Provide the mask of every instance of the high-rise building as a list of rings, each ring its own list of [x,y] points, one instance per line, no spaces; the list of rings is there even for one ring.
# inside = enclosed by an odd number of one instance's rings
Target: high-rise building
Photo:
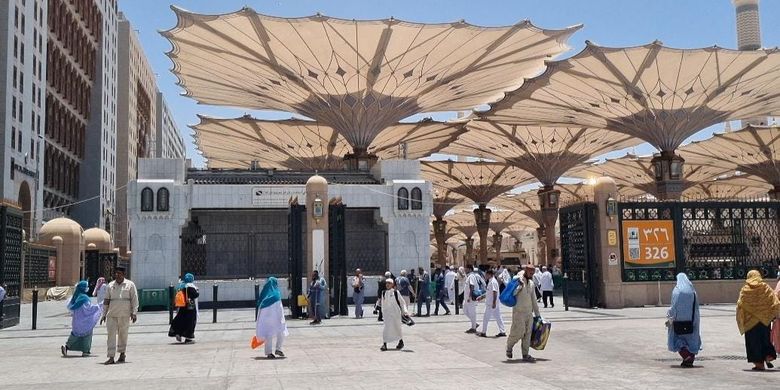
[[[161,92],[157,92],[157,125],[158,133],[156,138],[155,157],[159,158],[180,159],[184,159],[186,154],[184,141],[178,128],[174,120],[170,110]]]
[[[157,135],[157,90],[155,74],[149,63],[137,36],[130,23],[120,11],[118,29],[118,64],[117,155],[117,180],[116,201],[117,209],[114,233],[115,243],[124,255],[130,246],[131,234],[128,230],[126,185],[129,181],[137,179],[138,159],[154,156],[153,150]]]
[[[3,135],[0,141],[0,169],[2,180],[0,184],[3,198],[18,203],[24,211],[24,229],[30,236],[36,232],[42,218],[43,192],[43,122],[46,111],[46,81],[43,76],[47,70],[47,4],[45,0],[3,0],[0,4],[0,85],[3,92],[0,96],[0,129]]]
[[[98,76],[99,52],[103,38],[103,15],[96,0],[48,0],[48,43],[46,49],[46,97],[44,179],[44,219],[50,219],[63,214],[70,215],[76,202],[80,200],[81,169],[85,162],[87,127],[93,114],[101,112],[92,105],[92,94]]]
[[[731,0],[736,9],[736,24],[738,49],[748,51],[757,50],[762,49],[759,8],[759,0]],[[749,124],[764,126],[769,124],[769,117],[757,117],[741,121],[743,127]]]
[[[80,166],[79,197],[80,202],[72,208],[72,217],[85,228],[96,227],[112,232],[116,210],[116,198],[115,194],[116,180],[117,110],[117,93],[118,69],[117,65],[118,49],[118,13],[117,0],[91,0],[98,6],[103,24],[102,33],[97,52],[96,73],[91,95],[91,110],[86,130],[85,150],[84,157],[85,163]]]

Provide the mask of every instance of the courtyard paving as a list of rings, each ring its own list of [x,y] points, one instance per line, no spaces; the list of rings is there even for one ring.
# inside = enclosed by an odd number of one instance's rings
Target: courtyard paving
[[[217,324],[212,323],[211,311],[202,312],[195,345],[179,345],[167,336],[168,312],[141,312],[137,325],[131,326],[127,364],[104,367],[106,328],[99,325],[94,336],[92,357],[61,357],[59,349],[69,334],[69,320],[62,302],[44,302],[39,307],[38,330],[30,330],[31,305],[24,305],[22,323],[16,327],[0,331],[0,389],[79,389],[118,386],[129,389],[473,389],[718,389],[780,389],[780,370],[752,373],[745,357],[743,338],[737,332],[733,305],[702,306],[702,334],[705,345],[695,369],[681,369],[676,355],[666,351],[665,309],[656,307],[615,310],[543,309],[543,315],[554,324],[546,350],[531,352],[540,360],[533,365],[504,357],[505,339],[482,339],[462,333],[468,327],[464,315],[421,318],[413,328],[404,327],[406,348],[401,351],[380,352],[382,327],[372,315],[363,319],[336,318],[325,321],[319,326],[310,326],[304,321],[289,321],[290,334],[284,348],[287,359],[266,360],[260,351],[252,351],[248,345],[254,329],[253,309],[220,310]],[[503,307],[504,319],[509,329],[510,311]],[[498,332],[493,322],[488,331],[489,336]]]

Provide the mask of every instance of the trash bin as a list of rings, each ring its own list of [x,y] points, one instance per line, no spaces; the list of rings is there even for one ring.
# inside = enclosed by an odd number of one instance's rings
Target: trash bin
[[[154,310],[168,310],[170,300],[166,289],[138,289],[139,299],[139,311]]]

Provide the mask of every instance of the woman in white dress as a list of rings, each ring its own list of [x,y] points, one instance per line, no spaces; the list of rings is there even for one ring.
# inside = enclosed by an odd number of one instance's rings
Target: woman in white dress
[[[257,303],[259,307],[256,326],[256,334],[251,341],[252,350],[264,344],[264,351],[268,359],[272,359],[285,356],[281,349],[285,337],[289,334],[286,325],[283,306],[281,300],[281,294],[278,288],[278,283],[276,277],[270,277],[263,287]],[[274,336],[276,339],[275,353],[272,345]]]
[[[386,288],[383,294],[382,304],[383,322],[383,343],[380,351],[387,351],[387,343],[391,343],[397,341],[396,349],[401,350],[404,346],[402,331],[402,316],[410,316],[405,302],[395,288],[394,280],[389,278],[386,281]]]

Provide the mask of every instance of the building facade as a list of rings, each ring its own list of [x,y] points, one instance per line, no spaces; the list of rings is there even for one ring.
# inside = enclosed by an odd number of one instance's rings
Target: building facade
[[[155,156],[153,151],[157,134],[157,90],[155,74],[146,57],[137,35],[129,22],[120,11],[118,27],[118,65],[117,154],[116,209],[115,227],[113,233],[121,254],[126,255],[129,248],[132,237],[128,227],[127,212],[127,183],[136,179],[139,159]]]
[[[177,126],[170,110],[161,92],[157,92],[156,96],[157,112],[157,127],[158,131],[155,144],[154,158],[184,159],[186,154],[185,144],[180,131]]]
[[[91,109],[86,131],[84,159],[86,163],[82,164],[80,168],[79,195],[80,202],[72,207],[72,217],[84,228],[98,227],[111,233],[116,212],[116,198],[115,194],[116,182],[117,111],[118,53],[118,9],[116,0],[94,0],[99,9],[103,25],[102,34],[97,51],[96,74],[90,99]]]
[[[133,281],[141,288],[165,288],[185,272],[193,272],[199,280],[220,279],[220,300],[252,300],[252,278],[276,276],[285,280],[289,274],[288,254],[289,236],[288,214],[290,200],[298,198],[302,205],[306,197],[306,182],[314,173],[274,171],[216,171],[187,169],[185,160],[143,159],[138,179],[128,183],[128,210],[131,229],[133,233],[132,266]],[[415,160],[382,160],[377,163],[371,173],[349,172],[320,174],[328,180],[327,203],[345,205],[344,221],[346,269],[360,268],[368,275],[382,275],[387,269],[397,275],[403,269],[428,268],[430,255],[429,234],[432,209],[431,183],[420,179],[420,162]],[[303,252],[317,253],[303,240]],[[367,283],[368,294],[375,293],[375,283]],[[396,195],[402,193],[411,194],[404,198]],[[315,267],[321,269],[317,259]]]
[[[43,128],[44,115],[46,111],[46,82],[44,75],[47,69],[47,4],[45,0],[7,0],[0,3],[0,85],[4,92],[0,98],[0,129],[3,135],[0,145],[3,154],[0,163],[2,178],[0,185],[3,198],[18,203],[24,212],[23,228],[29,235],[34,233],[40,225],[42,216],[44,160],[42,153],[44,149]]]

